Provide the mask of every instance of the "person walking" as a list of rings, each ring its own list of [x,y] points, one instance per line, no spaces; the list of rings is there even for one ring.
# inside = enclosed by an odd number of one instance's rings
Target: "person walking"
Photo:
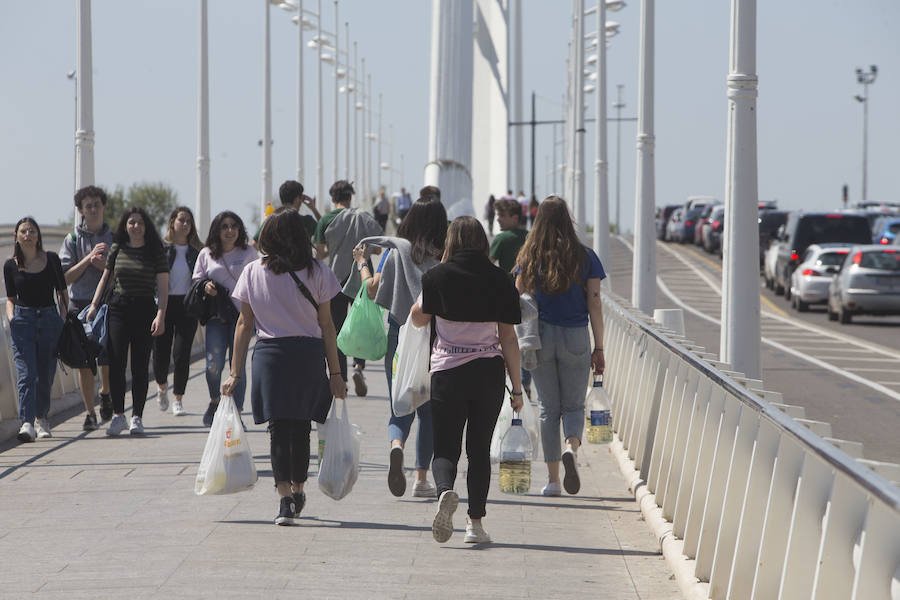
[[[488,257],[488,242],[482,224],[473,217],[464,216],[456,219],[449,225],[442,262],[422,275],[422,293],[411,309],[411,321],[417,328],[433,323],[434,337],[431,359],[431,400],[433,416],[434,450],[433,472],[439,498],[437,511],[432,524],[432,535],[441,544],[449,539],[453,532],[452,517],[460,500],[453,488],[465,429],[467,458],[468,520],[464,542],[469,543],[486,543],[492,540],[482,526],[491,474],[490,451],[491,438],[504,396],[504,363],[512,385],[510,403],[516,412],[523,406],[518,345],[514,327],[521,319],[518,295],[508,275],[491,263]]]
[[[164,334],[168,292],[169,270],[166,254],[154,224],[144,209],[134,206],[125,210],[118,224],[104,273],[97,287],[87,318],[91,321],[99,308],[107,286],[112,284],[113,292],[108,304],[108,351],[110,366],[110,385],[114,414],[106,430],[107,435],[114,436],[120,434],[126,427],[124,408],[126,385],[125,372],[130,348],[131,362],[132,417],[129,428],[131,435],[144,435],[142,419],[149,383],[149,364],[153,337]]]
[[[493,236],[493,228],[496,210],[495,207],[496,200],[494,195],[490,195],[488,200],[485,205],[484,213],[484,217],[487,222],[487,232],[489,236]]]
[[[389,397],[392,401],[392,366],[398,343],[399,329],[406,321],[412,304],[421,292],[421,277],[430,268],[437,265],[443,253],[447,229],[447,214],[441,202],[415,202],[398,228],[398,237],[381,237],[365,238],[353,251],[362,282],[366,287],[368,296],[388,311],[388,343],[384,361]],[[395,497],[403,496],[407,484],[403,469],[403,450],[415,417],[419,418],[416,440],[416,475],[412,496],[417,497],[435,497],[435,487],[426,479],[433,454],[432,412],[430,402],[426,402],[408,415],[396,416],[391,402],[391,416],[388,423],[388,434],[390,446],[388,480],[388,488]],[[368,258],[368,245],[388,247],[375,274],[371,273]]]
[[[413,203],[412,199],[405,187],[401,187],[401,191],[396,201],[396,209],[398,222],[402,223],[405,218],[407,213],[411,210]]]
[[[100,187],[86,185],[75,193],[74,202],[81,219],[74,232],[65,236],[59,254],[66,281],[70,288],[69,310],[79,313],[90,304],[105,267],[108,254],[113,241],[113,233],[104,219],[108,199],[106,194]],[[78,369],[79,385],[86,413],[83,427],[84,431],[96,430],[99,426],[95,409],[95,373],[89,368]],[[110,420],[114,412],[110,398],[109,367],[108,354],[104,345],[97,358],[100,376],[99,398],[100,404],[100,419],[105,422]]]
[[[167,383],[170,358],[174,360],[173,393],[172,413],[175,417],[185,415],[182,401],[188,378],[191,359],[191,349],[198,325],[197,319],[188,315],[185,308],[184,299],[191,287],[193,271],[202,245],[197,233],[193,214],[189,208],[180,205],[172,211],[169,217],[164,247],[169,267],[169,294],[165,325],[165,331],[154,339],[153,354],[154,377],[158,387],[157,402],[160,411],[166,411],[169,406]]]
[[[375,202],[372,207],[373,215],[375,219],[384,231],[391,211],[391,201],[387,198],[384,187],[380,188]]]
[[[537,352],[537,365],[532,373],[538,395],[542,447],[548,470],[548,484],[541,490],[544,496],[559,496],[563,486],[568,494],[577,494],[580,488],[580,480],[577,469],[577,452],[581,442],[584,423],[584,396],[591,370],[602,374],[604,370],[602,305],[600,296],[601,282],[606,276],[602,264],[594,251],[580,243],[564,200],[551,195],[540,204],[534,225],[518,255],[516,286],[520,293],[529,292],[537,302],[541,347]],[[565,438],[565,450],[560,454],[560,422]],[[559,473],[560,460],[566,470],[561,487]],[[595,347],[592,352],[588,329],[589,322]]]
[[[231,395],[245,378],[244,365],[249,342],[255,327],[257,339],[251,363],[252,375],[251,401],[255,424],[268,423],[273,478],[280,498],[275,525],[292,525],[305,505],[306,496],[303,490],[309,465],[311,421],[325,422],[333,397],[346,397],[346,386],[339,369],[335,329],[330,312],[330,300],[340,294],[340,286],[332,270],[322,262],[313,258],[311,245],[306,238],[297,236],[296,232],[302,225],[299,214],[293,209],[281,207],[265,221],[259,240],[263,257],[250,263],[242,271],[232,296],[242,304],[235,334],[233,367],[228,379],[222,384],[222,394]]]
[[[315,233],[317,224],[321,216],[315,205],[315,201],[304,193],[304,187],[300,182],[293,180],[286,180],[279,188],[279,197],[282,205],[291,207],[300,212],[305,206],[311,214],[305,214],[301,212],[301,216],[306,234],[311,238]],[[253,237],[248,243],[255,248],[257,242],[262,228],[262,222]]]
[[[10,327],[11,342],[16,370],[20,427],[16,438],[23,442],[32,442],[37,438],[52,438],[49,421],[50,395],[56,368],[56,351],[68,304],[68,296],[62,267],[58,255],[43,249],[41,233],[37,223],[32,217],[24,217],[17,222],[14,229],[14,255],[5,262],[3,270],[6,289],[6,312]]]
[[[240,309],[240,302],[230,297],[245,266],[258,257],[257,251],[249,246],[247,232],[240,217],[232,211],[223,211],[216,216],[211,223],[205,246],[200,252],[193,271],[193,281],[206,280],[204,291],[208,295],[216,298],[217,314],[207,321],[205,334],[206,368],[205,372],[210,401],[203,417],[203,426],[211,427],[220,397],[222,374],[227,359],[231,372],[243,371],[244,364],[236,365],[233,342]],[[239,412],[243,412],[246,382],[239,379],[231,393]],[[300,225],[304,221],[298,213]],[[301,235],[297,239],[309,239]]]

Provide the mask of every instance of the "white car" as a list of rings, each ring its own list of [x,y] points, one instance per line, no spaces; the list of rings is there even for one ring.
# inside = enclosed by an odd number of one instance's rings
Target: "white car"
[[[851,248],[842,265],[840,272],[831,280],[827,307],[829,320],[839,320],[843,324],[850,323],[853,315],[900,315],[900,250],[879,244],[858,246]]]
[[[793,272],[791,278],[791,305],[799,312],[805,312],[811,304],[827,304],[829,285],[833,276],[839,271],[841,265],[849,253],[851,245],[836,243],[810,245],[804,253],[800,263]]]
[[[768,249],[766,249],[765,253],[763,271],[763,275],[766,287],[773,290],[775,286],[775,271],[778,254],[778,240],[773,238],[770,242]]]

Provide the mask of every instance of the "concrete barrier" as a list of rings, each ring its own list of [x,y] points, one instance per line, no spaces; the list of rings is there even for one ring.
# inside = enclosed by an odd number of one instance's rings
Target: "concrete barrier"
[[[799,423],[765,399],[781,397],[757,390],[761,382],[727,374],[728,365],[715,365],[694,354],[681,338],[665,333],[654,321],[614,294],[604,293],[605,345],[609,359],[605,379],[610,398],[620,464],[687,597],[707,598],[900,600],[900,489],[809,429],[831,432],[816,422]]]

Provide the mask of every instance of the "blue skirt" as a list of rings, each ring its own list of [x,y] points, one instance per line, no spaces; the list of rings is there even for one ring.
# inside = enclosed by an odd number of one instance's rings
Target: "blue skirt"
[[[330,410],[332,400],[326,366],[324,342],[321,338],[301,337],[285,337],[258,340],[253,353],[251,366],[252,372],[251,401],[254,423],[259,424],[278,419],[308,420],[324,423]]]

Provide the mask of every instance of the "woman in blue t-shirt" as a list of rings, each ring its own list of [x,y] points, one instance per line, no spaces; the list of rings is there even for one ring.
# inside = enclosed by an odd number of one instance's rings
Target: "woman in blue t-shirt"
[[[520,293],[528,292],[533,295],[538,305],[541,348],[537,352],[537,367],[532,370],[540,407],[541,439],[550,482],[541,490],[545,496],[560,496],[563,485],[569,494],[576,494],[580,488],[576,454],[581,442],[584,423],[584,396],[592,368],[597,374],[604,371],[602,306],[600,291],[605,272],[596,253],[579,241],[564,199],[551,195],[541,203],[532,228],[517,257],[516,286]],[[565,435],[565,451],[560,452],[560,421]],[[566,471],[561,487],[559,474],[560,459]],[[595,343],[592,352],[588,327],[588,323]]]

